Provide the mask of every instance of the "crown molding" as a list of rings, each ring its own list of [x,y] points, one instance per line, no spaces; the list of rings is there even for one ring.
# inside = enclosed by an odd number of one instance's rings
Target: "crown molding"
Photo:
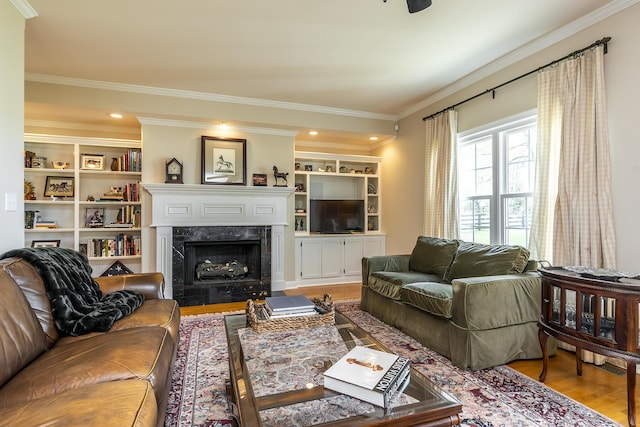
[[[640,0],[615,0],[602,7],[570,23],[534,40],[469,74],[431,96],[398,114],[400,120],[410,115],[428,107],[445,98],[481,80],[518,62],[599,22],[639,2]]]
[[[10,0],[10,1],[18,11],[22,14],[25,19],[30,19],[39,15],[34,8],[25,0]]]
[[[94,131],[114,133],[139,133],[139,129],[136,127],[110,126],[106,125],[95,125],[83,123],[68,122],[31,119],[25,119],[24,124],[25,127],[33,127],[59,129],[76,130]]]
[[[369,119],[394,121],[398,118],[393,115],[313,105],[234,96],[165,88],[91,80],[35,73],[25,73],[25,80],[36,82],[116,91],[179,98],[200,100],[214,102],[248,105],[260,107],[283,109],[344,116]]]
[[[214,123],[207,122],[187,121],[181,120],[165,119],[146,117],[136,117],[139,122],[144,125],[149,125],[173,127],[177,127],[197,129],[201,129],[213,127],[217,127],[218,125]],[[280,136],[293,137],[297,136],[298,131],[283,129],[259,127],[245,126],[230,125],[225,130],[225,132],[236,132],[260,134]]]

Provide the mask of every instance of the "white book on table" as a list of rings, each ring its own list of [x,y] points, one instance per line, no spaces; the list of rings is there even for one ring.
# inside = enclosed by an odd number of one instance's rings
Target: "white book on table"
[[[324,374],[324,387],[368,402],[383,407],[387,408],[395,396],[403,390],[410,378],[410,362],[407,358],[361,346],[356,346],[327,370]]]

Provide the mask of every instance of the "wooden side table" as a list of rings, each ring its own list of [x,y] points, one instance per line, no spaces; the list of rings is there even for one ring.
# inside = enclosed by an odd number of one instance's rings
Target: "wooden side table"
[[[582,376],[582,366],[581,351],[583,349],[607,356],[625,360],[627,369],[628,420],[630,426],[635,427],[636,423],[635,395],[636,373],[636,366],[640,359],[639,308],[640,304],[640,278],[622,278],[618,281],[604,280],[592,275],[580,274],[558,267],[539,269],[542,276],[542,314],[538,322],[540,343],[543,351],[543,368],[539,378],[541,382],[545,381],[548,365],[547,341],[549,336],[576,347],[576,361],[577,375]]]

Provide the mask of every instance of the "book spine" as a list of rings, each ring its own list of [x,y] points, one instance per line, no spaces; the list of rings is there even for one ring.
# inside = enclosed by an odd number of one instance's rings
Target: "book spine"
[[[401,374],[404,373],[406,368],[409,364],[409,359],[402,357],[398,357],[391,367],[389,369],[383,376],[373,389],[384,394],[389,387]]]
[[[398,357],[398,358],[375,386],[374,390],[381,393],[383,395],[384,407],[387,407],[398,389],[403,382],[410,369],[410,363],[409,359],[402,357]]]
[[[406,368],[395,380],[387,389],[387,390],[384,394],[384,407],[388,408],[393,400],[400,391],[404,389],[406,382],[410,375],[410,366],[407,364]]]

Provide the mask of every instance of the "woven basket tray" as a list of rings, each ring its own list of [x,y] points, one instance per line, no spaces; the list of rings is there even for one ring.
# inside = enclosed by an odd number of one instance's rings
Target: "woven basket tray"
[[[247,319],[247,325],[259,332],[279,331],[296,329],[335,324],[335,316],[334,303],[331,295],[325,293],[323,301],[317,298],[312,299],[313,303],[328,311],[324,314],[270,319],[266,319],[262,313],[263,304],[254,303],[253,300],[248,300],[246,309]]]

